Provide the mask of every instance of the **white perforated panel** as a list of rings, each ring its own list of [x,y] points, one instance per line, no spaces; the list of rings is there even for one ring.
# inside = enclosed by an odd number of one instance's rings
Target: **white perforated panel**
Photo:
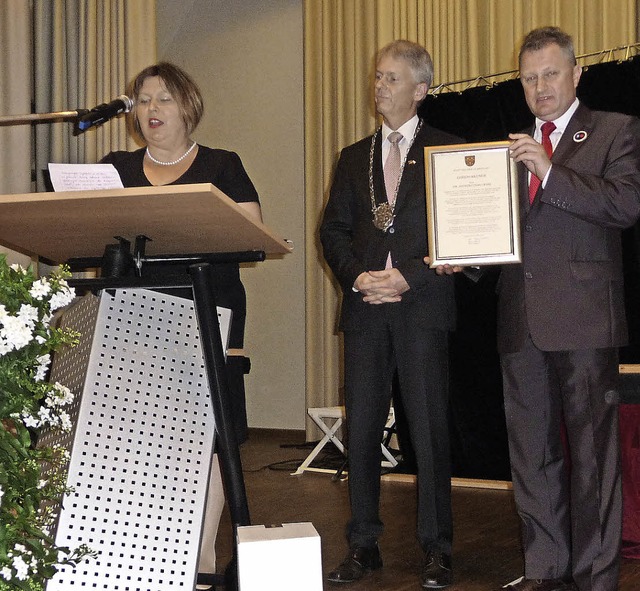
[[[82,345],[56,358],[51,377],[82,393],[77,408],[68,483],[75,489],[63,502],[56,534],[57,545],[75,547],[83,542],[99,553],[99,558],[80,563],[75,569],[65,568],[47,585],[47,591],[65,591],[76,588],[121,591],[158,591],[194,588],[207,482],[214,437],[214,423],[199,342],[193,302],[144,289],[105,291],[99,299],[89,295],[67,313],[64,323],[83,332]],[[223,343],[227,344],[230,310],[218,309]],[[97,309],[94,331],[87,320],[88,309]]]

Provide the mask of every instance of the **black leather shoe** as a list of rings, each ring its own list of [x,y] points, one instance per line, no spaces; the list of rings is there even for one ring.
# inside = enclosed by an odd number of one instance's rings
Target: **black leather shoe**
[[[377,545],[371,548],[357,547],[352,548],[343,562],[335,569],[328,574],[327,580],[332,583],[350,583],[359,580],[374,570],[381,568],[383,564],[378,546]]]
[[[422,587],[430,589],[435,588],[442,588],[451,585],[453,581],[453,575],[450,555],[436,550],[430,550],[426,552],[420,580]]]

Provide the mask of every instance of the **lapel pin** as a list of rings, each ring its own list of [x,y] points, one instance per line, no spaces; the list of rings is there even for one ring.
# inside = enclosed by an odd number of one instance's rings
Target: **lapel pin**
[[[412,165],[416,164],[416,161],[414,160],[409,160],[407,163],[407,164]]]
[[[576,132],[573,137],[573,141],[577,143],[583,142],[588,136],[587,132],[582,130],[577,132]]]

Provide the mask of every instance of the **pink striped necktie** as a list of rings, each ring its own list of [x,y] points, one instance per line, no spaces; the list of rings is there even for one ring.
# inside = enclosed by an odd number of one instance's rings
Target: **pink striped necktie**
[[[384,165],[384,176],[387,199],[389,203],[394,204],[401,171],[401,156],[399,147],[399,143],[403,138],[401,133],[394,131],[388,137],[390,144],[390,150]],[[385,268],[388,269],[392,267],[391,253],[388,253]]]
[[[384,174],[386,194],[388,202],[393,203],[395,200],[396,192],[401,170],[401,155],[398,143],[404,138],[401,133],[394,131],[388,137],[390,144],[390,150],[384,165]]]

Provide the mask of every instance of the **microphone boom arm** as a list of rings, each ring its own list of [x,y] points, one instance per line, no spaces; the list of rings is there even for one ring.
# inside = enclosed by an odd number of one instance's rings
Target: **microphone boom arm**
[[[60,111],[56,112],[16,115],[10,115],[0,116],[0,126],[19,124],[35,123],[51,121],[58,121],[75,120],[85,115],[89,112],[87,109],[77,109],[79,110]]]

